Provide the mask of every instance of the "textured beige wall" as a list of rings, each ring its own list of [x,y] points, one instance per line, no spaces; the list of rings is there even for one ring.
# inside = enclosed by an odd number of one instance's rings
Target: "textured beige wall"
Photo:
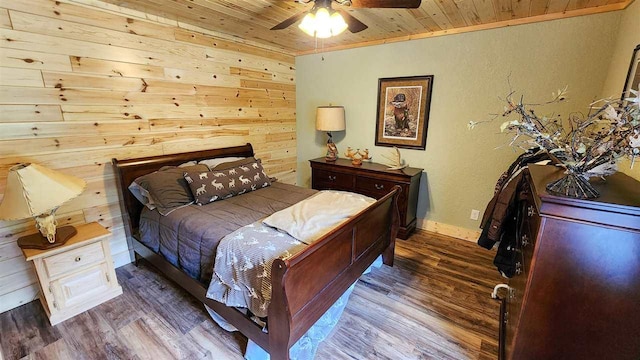
[[[623,88],[626,79],[633,50],[640,42],[640,1],[634,1],[628,8],[623,11],[620,20],[615,47],[614,48],[607,78],[604,85],[602,93],[602,97],[618,97]],[[620,163],[619,169],[640,181],[640,159],[636,159],[633,169],[629,161],[626,159]]]
[[[505,146],[508,138],[498,133],[502,118],[471,131],[466,126],[469,121],[486,119],[503,108],[503,102],[497,97],[504,97],[509,91],[507,80],[510,73],[513,89],[525,92],[530,103],[550,99],[552,92],[568,84],[571,100],[562,107],[554,109],[562,112],[583,111],[592,100],[600,96],[607,73],[621,14],[617,12],[414,41],[297,57],[298,184],[310,185],[309,159],[322,156],[326,136],[314,130],[315,106],[329,104],[344,105],[346,109],[347,130],[333,137],[342,153],[346,147],[368,148],[376,161],[390,148],[374,146],[378,78],[417,75],[435,75],[426,151],[401,149],[403,158],[412,166],[424,168],[418,210],[418,218],[476,230],[480,222],[469,219],[471,209],[483,210],[492,195],[496,179],[519,154]]]

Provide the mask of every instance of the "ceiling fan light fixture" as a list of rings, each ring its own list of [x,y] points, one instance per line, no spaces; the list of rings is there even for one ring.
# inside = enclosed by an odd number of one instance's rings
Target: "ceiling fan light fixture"
[[[332,36],[331,27],[331,17],[328,10],[324,7],[320,7],[316,12],[315,17],[316,21],[315,26],[316,24],[316,36],[319,38],[328,38]]]
[[[344,31],[349,27],[343,18],[340,13],[336,12],[334,12],[331,16],[331,31],[334,37]]]
[[[298,26],[301,30],[310,36],[315,36],[316,26],[316,19],[315,15],[311,12],[309,12],[303,19],[301,22]]]
[[[298,26],[302,31],[311,36],[314,36],[320,38],[328,38],[339,34],[346,30],[348,26],[341,15],[334,10],[331,14],[329,9],[325,7],[319,7],[315,13],[310,12],[306,15]]]

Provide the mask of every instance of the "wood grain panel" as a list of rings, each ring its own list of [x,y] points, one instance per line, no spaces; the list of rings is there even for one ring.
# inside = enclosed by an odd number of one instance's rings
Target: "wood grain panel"
[[[39,287],[35,282],[33,284],[15,291],[7,293],[0,295],[0,313],[5,312],[9,310],[20,306],[30,302],[38,298],[39,291]],[[43,316],[42,320],[46,321]]]
[[[534,16],[541,15],[545,14],[548,10],[548,4],[550,0],[531,0],[529,15]]]
[[[35,87],[43,87],[43,82],[41,73],[39,70],[27,69],[18,69],[12,68],[0,67],[0,86],[12,86]]]
[[[84,72],[101,74],[106,75],[112,75],[124,77],[157,78],[161,79],[164,78],[164,70],[162,67],[142,64],[136,64],[113,61],[76,56],[72,56],[70,60],[74,72]]]
[[[116,44],[120,47],[163,54],[169,56],[175,56],[187,59],[194,58],[203,58],[205,50],[197,47],[187,46],[173,42],[151,38],[145,38],[144,41],[140,41],[141,36],[133,33],[106,29],[101,27],[75,23],[16,11],[10,11],[10,15],[12,20],[13,29],[33,33],[53,36],[62,38],[86,41],[99,44],[110,45]]]
[[[34,270],[30,267],[26,269],[0,278],[0,294],[4,294],[12,292],[30,285],[36,282],[37,278]]]
[[[290,64],[294,64],[294,57],[291,55],[257,48],[234,42],[224,40],[200,33],[183,29],[175,29],[174,36],[175,36],[175,40],[204,46],[206,47],[233,51],[241,53],[263,56],[275,60]]]
[[[12,27],[11,21],[9,15],[8,10],[4,9],[0,9],[0,28],[4,28],[11,29]]]
[[[109,11],[68,1],[36,0],[27,2],[2,0],[0,4],[0,165],[0,199],[5,190],[5,180],[10,167],[21,162],[33,162],[86,179],[87,187],[81,195],[63,205],[57,212],[59,224],[76,224],[97,221],[112,231],[111,252],[116,265],[123,265],[131,261],[121,216],[111,159],[147,156],[252,143],[256,152],[264,157],[265,169],[282,181],[294,182],[296,165],[295,114],[295,69],[293,56],[179,28],[160,18],[132,12],[120,14],[117,7],[105,6]],[[31,270],[22,259],[15,240],[34,231],[33,219],[0,222],[0,312],[34,299],[37,290]],[[51,344],[53,350],[66,346]]]
[[[62,121],[62,114],[60,106],[54,105],[0,105],[0,122],[35,122],[58,121]]]
[[[71,71],[71,65],[68,56],[56,54],[41,53],[25,50],[19,50],[4,48],[0,55],[0,62],[3,67],[37,69],[56,71]]]
[[[83,6],[79,6],[58,1],[44,0],[31,0],[29,1],[3,1],[2,6],[8,9],[33,14],[80,24],[90,25],[153,38],[168,40],[172,40],[174,31],[172,27],[156,24],[152,22],[119,15]]]
[[[566,10],[569,3],[569,0],[549,0],[548,5],[548,13],[561,12],[567,11]]]
[[[210,72],[189,70],[185,69],[169,68],[165,68],[164,75],[166,79],[194,84],[227,87],[240,87],[240,77],[228,75],[229,71],[225,69],[221,71]]]

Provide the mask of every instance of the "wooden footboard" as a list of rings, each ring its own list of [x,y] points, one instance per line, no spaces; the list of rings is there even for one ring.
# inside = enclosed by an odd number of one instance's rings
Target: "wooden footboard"
[[[272,298],[268,313],[270,351],[271,359],[288,359],[288,350],[332,305],[360,276],[373,262],[382,253],[386,264],[392,266],[396,234],[399,226],[396,200],[401,187],[397,186],[391,192],[375,204],[294,256],[286,260],[276,259],[272,267]]]
[[[127,160],[113,160],[118,178],[124,220],[127,225],[136,257],[146,259],[165,275],[223,317],[269,353],[274,360],[288,359],[289,348],[315,323],[379,255],[383,255],[384,263],[391,266],[393,262],[395,239],[399,226],[397,199],[401,189],[397,186],[387,195],[368,208],[289,259],[274,261],[272,269],[272,295],[268,313],[268,334],[264,333],[253,321],[235,309],[207,298],[205,285],[191,278],[138,241],[138,221],[142,206],[126,188],[137,177],[168,165],[177,165],[185,161],[227,156],[253,156],[251,144],[245,146]]]

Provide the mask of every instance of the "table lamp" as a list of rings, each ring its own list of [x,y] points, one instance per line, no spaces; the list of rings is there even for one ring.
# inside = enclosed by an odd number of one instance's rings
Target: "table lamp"
[[[56,230],[57,223],[55,219],[55,212],[63,203],[74,198],[83,192],[86,182],[82,179],[52,170],[33,163],[26,163],[11,167],[7,179],[7,186],[0,207],[0,220],[19,220],[34,217],[39,233],[22,237],[17,242],[19,247],[33,249],[47,249],[63,245],[68,239],[77,233],[76,229],[72,226],[64,226]]]
[[[316,119],[316,129],[320,131],[326,131],[328,136],[327,147],[327,152],[325,158],[326,162],[332,162],[338,159],[338,151],[335,143],[333,143],[331,131],[345,131],[345,111],[343,106],[320,106],[317,108]]]

